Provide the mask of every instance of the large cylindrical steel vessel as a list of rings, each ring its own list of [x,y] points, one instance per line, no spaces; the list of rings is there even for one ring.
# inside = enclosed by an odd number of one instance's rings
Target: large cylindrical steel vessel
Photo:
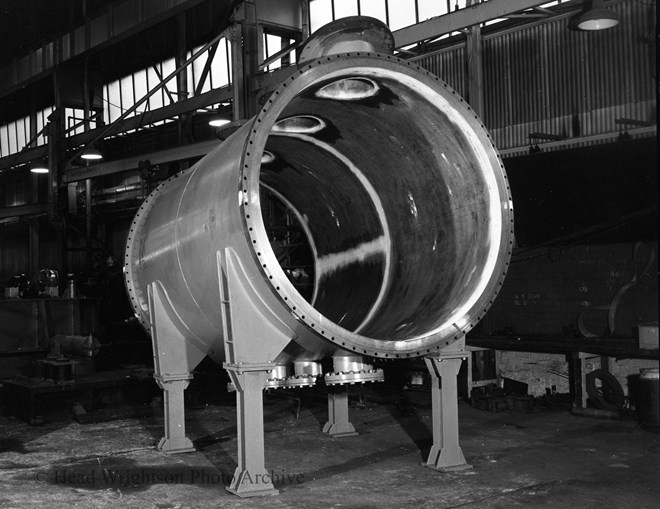
[[[125,270],[127,286],[137,316],[146,326],[150,322],[146,286],[159,280],[170,300],[181,335],[218,361],[223,361],[223,329],[216,253],[229,246],[237,253],[255,295],[293,333],[291,342],[275,361],[314,360],[343,351],[375,357],[397,358],[425,355],[452,343],[475,325],[492,303],[505,277],[513,242],[513,208],[503,164],[479,118],[453,90],[435,76],[413,64],[392,56],[357,52],[325,56],[304,64],[275,91],[256,116],[190,169],[163,183],[142,205],[131,228],[127,245]],[[278,256],[282,240],[264,225],[264,192],[277,201],[297,223],[313,263],[306,273],[310,281],[308,293],[299,291],[291,270]]]

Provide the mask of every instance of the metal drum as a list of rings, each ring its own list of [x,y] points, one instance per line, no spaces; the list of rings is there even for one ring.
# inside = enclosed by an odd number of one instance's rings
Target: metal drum
[[[648,431],[660,432],[660,372],[658,368],[640,369],[640,375],[638,411],[638,415],[641,426]]]

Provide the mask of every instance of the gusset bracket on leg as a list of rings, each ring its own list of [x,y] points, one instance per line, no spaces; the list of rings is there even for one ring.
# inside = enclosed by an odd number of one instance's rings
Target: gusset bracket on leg
[[[157,447],[160,451],[171,454],[195,451],[191,441],[186,437],[185,424],[184,392],[193,377],[191,372],[205,356],[204,347],[195,337],[186,338],[181,332],[182,327],[178,327],[175,323],[177,319],[165,289],[160,282],[156,281],[148,285],[148,299],[150,324],[154,361],[154,379],[163,391],[165,436],[161,439]]]
[[[444,472],[465,470],[473,468],[466,461],[459,443],[458,405],[457,377],[462,363],[470,353],[465,350],[465,339],[463,338],[432,356],[425,357],[425,361],[431,377],[432,391],[432,409],[433,443],[428,459],[423,465]]]

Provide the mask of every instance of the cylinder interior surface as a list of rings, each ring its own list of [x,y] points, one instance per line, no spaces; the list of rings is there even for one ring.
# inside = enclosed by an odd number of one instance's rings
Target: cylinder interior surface
[[[486,281],[492,278],[493,260],[500,250],[502,224],[500,200],[508,202],[508,196],[501,196],[490,163],[475,150],[474,136],[466,134],[465,125],[458,125],[452,112],[438,106],[438,97],[423,93],[389,73],[371,72],[368,78],[347,75],[314,81],[285,105],[267,139],[259,176],[260,182],[283,197],[302,222],[315,259],[313,296],[307,300],[324,318],[351,332],[374,340],[397,341],[420,338],[448,325],[456,311],[482,297]]]

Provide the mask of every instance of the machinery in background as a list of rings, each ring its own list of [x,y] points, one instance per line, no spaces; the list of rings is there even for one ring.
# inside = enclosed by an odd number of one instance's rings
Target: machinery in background
[[[54,269],[43,269],[38,272],[30,279],[24,274],[17,274],[9,278],[5,284],[4,291],[4,297],[13,299],[20,298],[56,298],[60,296],[60,279],[58,271]]]

